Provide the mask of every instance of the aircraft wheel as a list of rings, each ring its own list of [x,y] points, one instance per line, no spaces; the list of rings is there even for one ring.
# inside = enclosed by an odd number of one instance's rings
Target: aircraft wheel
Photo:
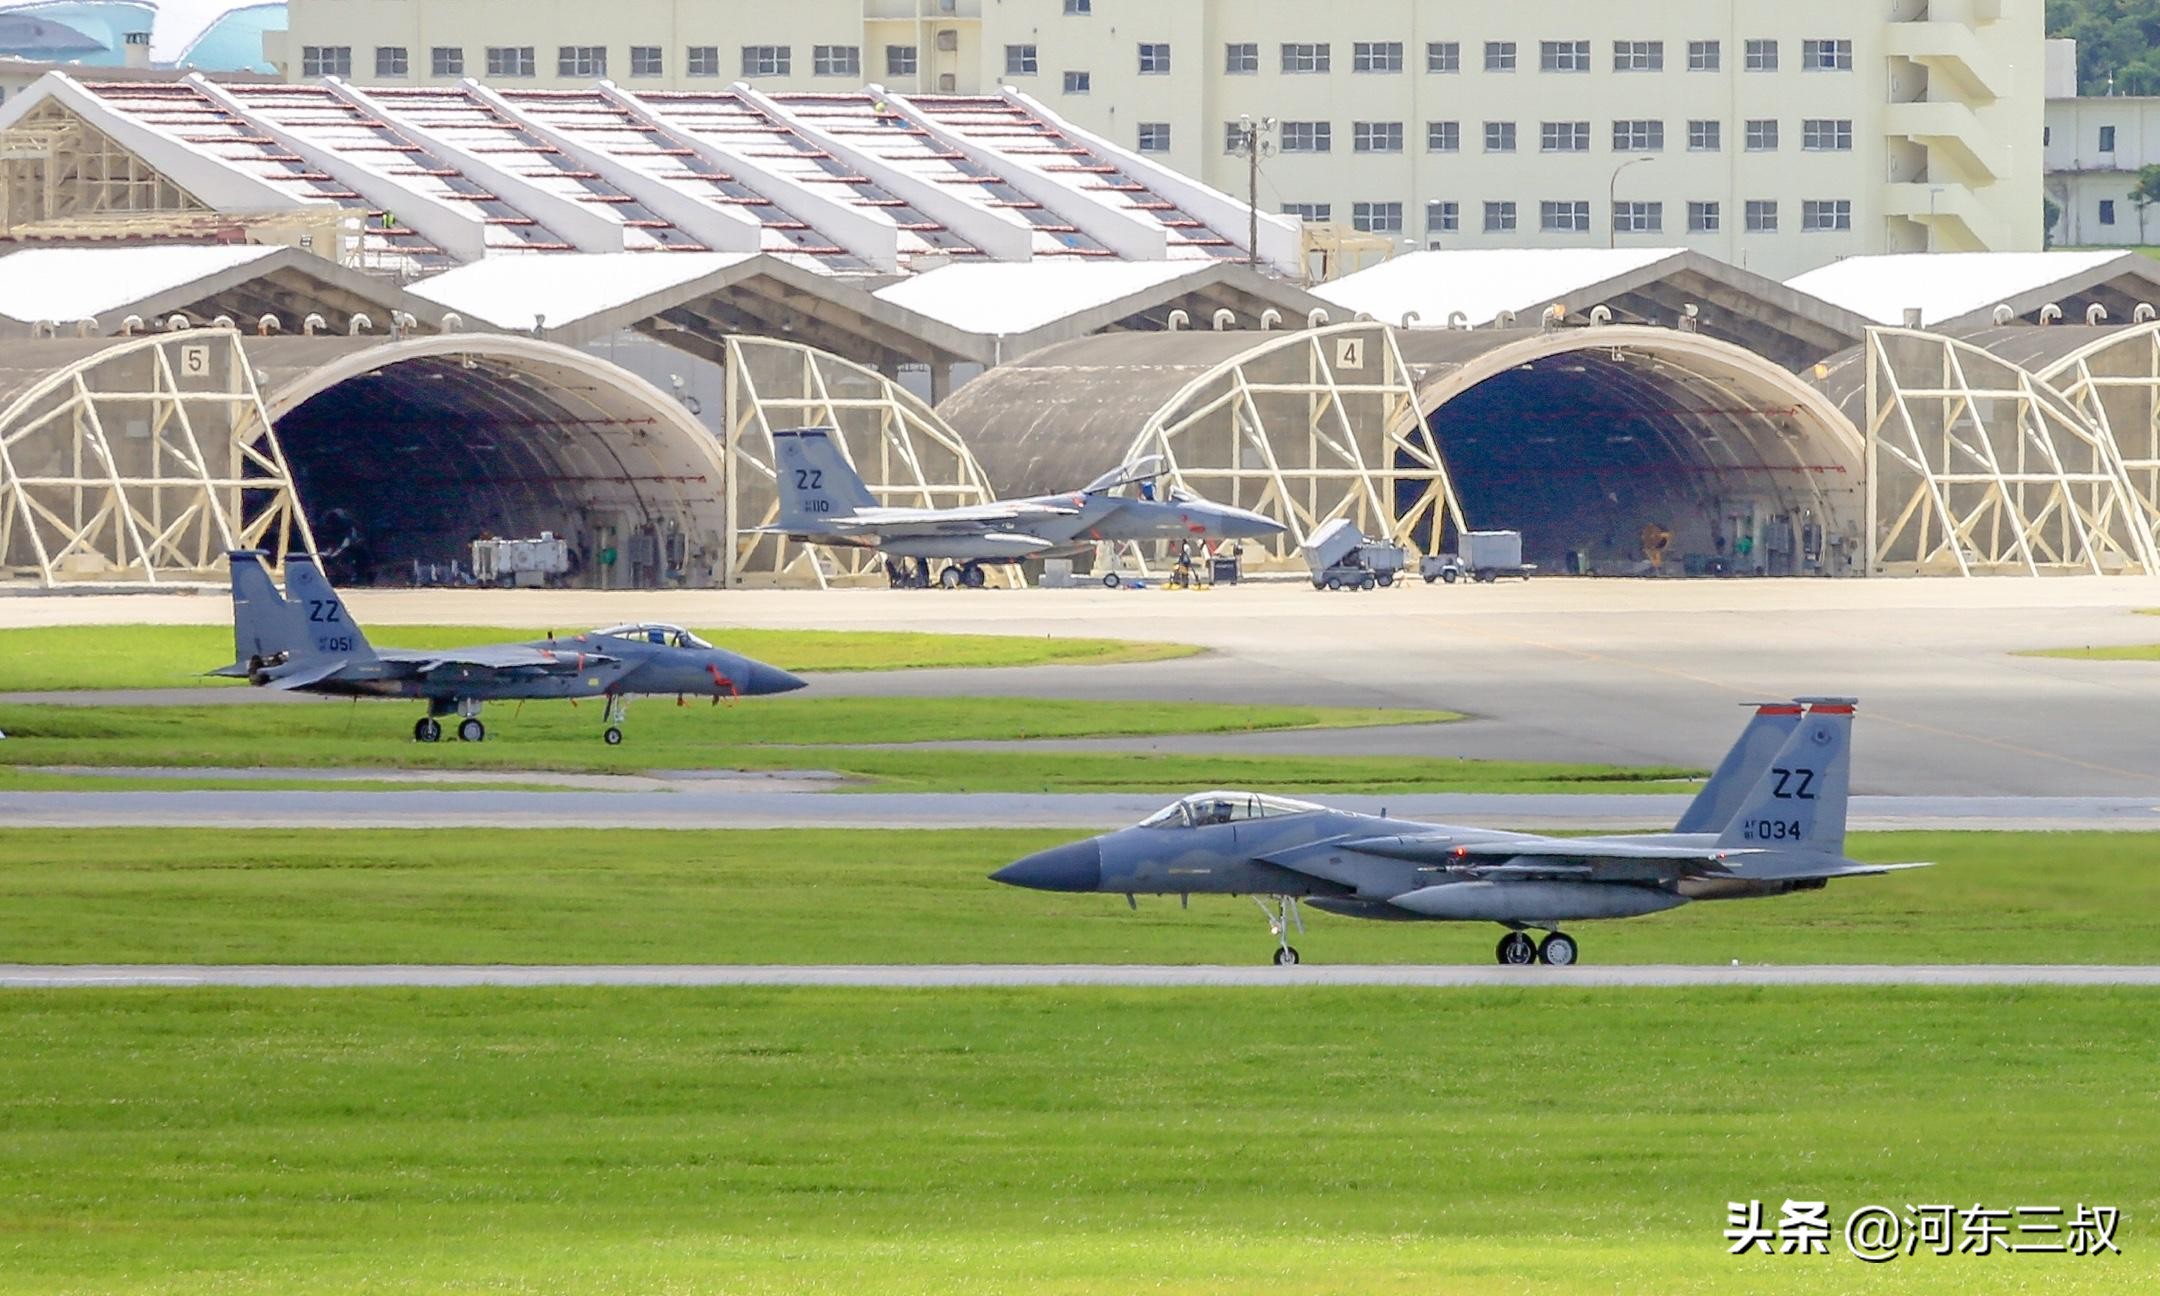
[[[949,565],[939,573],[938,581],[941,587],[948,590],[959,588],[963,579],[962,570],[957,566]]]
[[[1377,582],[1380,587],[1391,587],[1395,582],[1395,574],[1391,572],[1384,572],[1377,575]]]
[[[1458,575],[1456,569],[1452,568],[1445,568],[1440,575],[1440,579],[1449,584],[1457,583]]]
[[[1102,583],[1106,588],[1113,589],[1119,588],[1121,583],[1120,578],[1116,572],[1108,572],[1102,578]]]
[[[1295,947],[1285,945],[1277,949],[1273,957],[1274,963],[1279,966],[1292,966],[1300,963],[1300,956]]]
[[[478,718],[467,718],[460,723],[457,730],[458,737],[461,741],[475,743],[483,741],[485,737],[485,727]]]
[[[978,589],[983,588],[986,582],[986,575],[980,565],[971,563],[964,568],[962,574],[962,580],[966,587]]]
[[[432,717],[423,717],[414,725],[414,738],[416,742],[431,743],[439,741],[441,734],[441,724]]]
[[[1519,931],[1511,931],[1499,941],[1496,951],[1496,961],[1502,965],[1522,966],[1534,963],[1537,957],[1537,947],[1528,935]]]
[[[604,730],[603,737],[604,742],[610,746],[619,746],[623,740],[623,732],[620,727],[611,725]]]
[[[1565,934],[1556,931],[1547,935],[1537,948],[1539,961],[1554,966],[1569,966],[1576,962],[1578,952],[1576,942]]]

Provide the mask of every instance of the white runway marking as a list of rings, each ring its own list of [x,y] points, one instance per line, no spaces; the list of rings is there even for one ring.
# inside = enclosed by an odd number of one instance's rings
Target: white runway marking
[[[1687,987],[1720,986],[2160,986],[2160,966],[2005,965],[1639,965],[1548,967],[1392,965],[1297,966],[1159,965],[551,965],[0,965],[0,989],[145,987],[310,988],[479,987],[828,987],[945,988],[1088,986],[1162,988],[1197,987]]]

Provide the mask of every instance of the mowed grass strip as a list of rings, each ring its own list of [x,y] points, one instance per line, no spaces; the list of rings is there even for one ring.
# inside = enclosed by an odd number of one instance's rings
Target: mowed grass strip
[[[698,629],[709,642],[797,673],[925,668],[983,668],[1057,664],[1109,664],[1155,661],[1198,654],[1199,646],[1155,641],[908,632],[721,628]],[[229,626],[177,626],[132,624],[0,629],[0,692],[234,686],[241,682],[202,674],[231,662],[234,637]],[[435,649],[545,638],[550,629],[468,625],[370,626],[367,637],[378,647]],[[553,633],[572,636],[590,627],[557,626]]]
[[[1141,897],[1135,911],[1119,896],[1036,893],[989,882],[986,874],[1023,854],[1082,835],[1055,831],[669,831],[17,829],[0,834],[0,960],[23,962],[378,963],[1262,963],[1275,947],[1251,902],[1228,897]],[[1573,926],[1587,963],[2160,963],[2160,834],[1856,834],[1850,847],[1863,860],[1939,860],[1938,867],[1834,883],[1823,890],[1760,900],[1707,902],[1640,919]],[[1310,913],[1296,943],[1310,963],[1485,963],[1500,929],[1486,923],[1384,923]]]
[[[2127,1292],[2160,1286],[2160,1252],[2141,1242],[2160,1207],[2151,1041],[2160,1034],[2160,994],[2126,989],[1874,988],[1636,991],[1166,990],[914,991],[841,990],[59,991],[0,995],[0,1102],[9,1136],[0,1142],[0,1292],[544,1291],[562,1293],[1329,1293],[1341,1296],[1486,1292]],[[2109,1205],[2121,1211],[2120,1255],[1908,1256],[1876,1269],[1846,1256],[1728,1256],[1728,1201],[1823,1200],[1837,1223],[1864,1204]]]
[[[2132,645],[2069,647],[2030,650],[2016,654],[2021,656],[2096,661],[2138,661],[2143,662],[2160,661],[2160,644],[2138,644]]]
[[[648,698],[632,706],[626,743],[612,748],[601,743],[602,708],[597,701],[500,704],[487,708],[488,742],[419,744],[410,737],[419,704],[376,701],[307,703],[276,708],[240,705],[83,707],[0,705],[0,765],[395,768],[628,772],[713,769],[840,769],[848,745],[1229,733],[1442,722],[1460,718],[1452,712],[1272,705],[1009,698],[824,698],[808,692],[715,705]],[[1009,761],[1008,754],[930,750],[859,752],[853,767],[868,777],[894,776],[921,785],[974,771],[976,787],[1036,787],[1063,759]],[[1499,764],[1495,778],[1671,778],[1689,770]],[[1372,769],[1410,778],[1403,767],[1376,760]],[[1431,763],[1442,768],[1458,763],[1438,752]]]

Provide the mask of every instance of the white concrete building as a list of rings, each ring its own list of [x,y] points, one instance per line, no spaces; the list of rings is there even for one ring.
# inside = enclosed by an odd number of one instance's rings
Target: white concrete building
[[[2075,40],[2047,40],[2047,96],[2044,127],[2045,193],[2060,210],[2048,234],[2060,246],[2148,246],[2160,237],[2160,211],[2131,197],[2140,168],[2160,162],[2160,96],[2078,96]]]
[[[1262,205],[1424,246],[1684,246],[1778,278],[1857,252],[2033,249],[2040,246],[2041,6],[1989,0],[1834,0],[1802,7],[1757,0],[1673,0],[1653,6],[1554,0],[1532,6],[1437,0],[1344,0],[1324,6],[1280,0],[812,0],[790,5],[627,0],[601,8],[552,0],[293,0],[290,32],[269,51],[293,80],[332,75],[376,84],[439,83],[470,76],[501,85],[580,88],[604,77],[634,90],[713,89],[741,79],[766,92],[878,86],[904,94],[981,93],[1012,85],[1075,123],[1233,193],[1247,188],[1239,120],[1273,119],[1257,186]]]

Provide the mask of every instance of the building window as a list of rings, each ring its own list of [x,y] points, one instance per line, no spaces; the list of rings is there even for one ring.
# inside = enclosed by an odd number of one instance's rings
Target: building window
[[[1064,0],[1064,14],[1071,16],[1086,16],[1092,14],[1092,0]]]
[[[1718,40],[1695,40],[1688,43],[1688,71],[1719,71],[1721,64],[1721,46]]]
[[[743,76],[785,76],[791,73],[792,54],[791,46],[779,45],[754,45],[741,47],[741,70]]]
[[[1167,43],[1142,42],[1138,46],[1138,72],[1144,75],[1168,75],[1171,70],[1171,46]]]
[[[1849,39],[1803,39],[1803,70],[1814,71],[1849,71],[1853,68],[1852,43]]]
[[[1284,203],[1281,208],[1282,214],[1292,216],[1309,223],[1328,222],[1332,217],[1331,203]]]
[[[1613,70],[1618,71],[1660,71],[1663,67],[1663,42],[1656,40],[1632,40],[1613,42]]]
[[[303,46],[303,75],[310,77],[333,76],[350,76],[352,60],[350,46]]]
[[[1373,233],[1400,233],[1403,229],[1403,205],[1399,202],[1355,202],[1353,206],[1353,227],[1359,231]]]
[[[691,77],[716,77],[720,75],[720,69],[717,46],[692,46],[685,49],[685,75]]]
[[[1483,230],[1488,233],[1502,233],[1515,231],[1517,222],[1516,205],[1513,201],[1488,201],[1483,204]]]
[[[1403,69],[1403,44],[1398,41],[1384,42],[1355,42],[1353,46],[1353,71],[1363,73],[1400,73]]]
[[[1027,75],[1035,75],[1038,70],[1037,47],[1033,44],[1014,44],[1005,46],[1005,73],[1010,76]]]
[[[1085,94],[1091,91],[1091,74],[1085,71],[1066,71],[1063,75],[1063,89],[1066,94]]]
[[[1281,72],[1288,74],[1329,73],[1331,64],[1330,47],[1328,43],[1284,43],[1281,47]]]
[[[1431,152],[1457,152],[1460,148],[1460,138],[1459,121],[1436,121],[1427,123],[1427,149]]]
[[[1484,127],[1484,151],[1490,153],[1510,153],[1516,150],[1516,125],[1512,122],[1485,122]]]
[[[1590,70],[1590,42],[1586,40],[1572,41],[1540,41],[1540,72],[1586,72]]]
[[[1426,225],[1428,233],[1450,233],[1459,231],[1459,203],[1452,201],[1437,200],[1426,203]]]
[[[2108,199],[2103,199],[2098,202],[2098,218],[2100,225],[2115,225],[2115,201]]]
[[[659,77],[663,75],[663,59],[661,46],[632,46],[629,51],[630,63],[630,75],[634,77]]]
[[[1802,231],[1847,231],[1851,229],[1851,204],[1849,200],[1803,200]]]
[[[561,46],[558,50],[558,76],[573,78],[597,78],[606,76],[606,46]]]
[[[1454,41],[1428,42],[1426,54],[1426,70],[1430,73],[1458,73],[1460,69],[1460,44]]]
[[[1612,147],[1615,152],[1655,152],[1663,150],[1663,120],[1649,119],[1626,119],[1613,122]]]
[[[857,78],[861,76],[860,47],[855,45],[813,45],[813,74],[819,76],[836,76]]]
[[[1137,140],[1138,151],[1145,153],[1168,153],[1171,147],[1171,128],[1168,122],[1143,122],[1138,125]]]
[[[1778,229],[1778,203],[1774,200],[1752,199],[1745,202],[1745,230],[1752,233],[1775,233]]]
[[[1747,39],[1744,44],[1744,67],[1746,71],[1761,72],[1775,72],[1779,67],[1777,39]]]
[[[885,51],[886,70],[888,75],[910,77],[917,75],[918,63],[918,48],[913,45],[887,45]]]
[[[406,47],[375,47],[375,76],[385,78],[402,78],[407,76],[409,71],[408,51]]]
[[[1403,128],[1401,122],[1353,122],[1353,146],[1356,153],[1399,153],[1403,151]]]
[[[1721,147],[1721,122],[1714,120],[1690,120],[1688,127],[1688,149],[1692,152],[1718,152]]]
[[[1715,233],[1721,229],[1720,204],[1715,201],[1691,201],[1687,204],[1688,212],[1688,229],[1690,233]]]
[[[1803,151],[1850,151],[1853,143],[1852,121],[1848,119],[1803,119]]]
[[[1585,201],[1540,201],[1540,229],[1545,232],[1587,232],[1590,227],[1589,203]]]
[[[1568,122],[1545,122],[1541,124],[1540,137],[1541,152],[1551,153],[1562,152],[1587,152],[1589,148],[1589,123],[1585,121]]]
[[[1488,72],[1512,72],[1516,70],[1516,46],[1515,42],[1487,41],[1484,45],[1484,70]]]
[[[536,52],[534,47],[486,47],[486,69],[489,77],[506,78],[529,78],[536,75]]]
[[[461,77],[464,73],[463,47],[433,47],[430,52],[431,56],[431,75],[435,77]]]
[[[1332,124],[1326,121],[1309,122],[1283,122],[1281,129],[1281,151],[1285,153],[1326,153],[1332,150]]]
[[[2116,127],[2112,125],[2102,125],[2098,131],[2098,151],[2105,153],[2111,153],[2115,151],[2116,145]]]
[[[1613,206],[1613,229],[1615,233],[1657,233],[1662,231],[1662,203],[1655,201],[1618,201]]]
[[[1745,149],[1750,152],[1769,152],[1778,149],[1778,122],[1774,119],[1750,119],[1745,124]]]
[[[1253,42],[1228,43],[1225,48],[1225,73],[1232,75],[1248,75],[1257,74],[1259,66],[1258,44]]]

